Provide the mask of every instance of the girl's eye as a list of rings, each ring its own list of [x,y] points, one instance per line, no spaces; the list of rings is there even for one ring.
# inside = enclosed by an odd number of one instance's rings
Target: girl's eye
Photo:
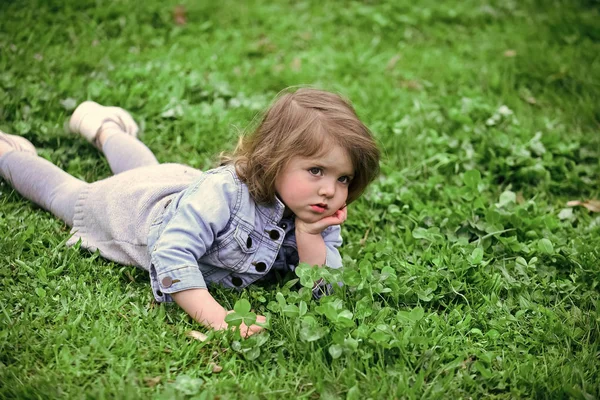
[[[343,176],[339,178],[338,177],[338,181],[344,184],[349,184],[350,182],[350,178],[347,176]]]
[[[309,174],[310,172],[313,176],[314,175],[318,176],[322,174],[322,169],[317,167],[313,167],[309,169]]]

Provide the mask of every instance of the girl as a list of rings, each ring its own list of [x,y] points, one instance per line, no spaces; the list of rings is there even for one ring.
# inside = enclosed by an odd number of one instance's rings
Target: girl
[[[81,241],[81,246],[118,263],[137,266],[149,271],[154,298],[159,302],[174,301],[199,323],[212,329],[225,329],[227,311],[215,301],[206,287],[210,283],[239,289],[280,272],[293,271],[300,262],[333,268],[341,268],[341,258],[337,248],[341,245],[340,226],[347,218],[346,205],[357,199],[378,173],[379,153],[370,131],[359,119],[350,103],[334,93],[304,88],[280,96],[265,114],[256,130],[250,135],[242,136],[233,154],[222,157],[221,167],[204,172],[179,164],[159,164],[150,150],[137,139],[138,127],[130,115],[121,108],[104,106],[88,101],[78,106],[69,120],[69,130],[83,136],[105,154],[114,176],[92,183],[78,180],[37,155],[34,146],[24,138],[0,132],[0,175],[21,194],[65,221],[72,229],[68,246]],[[259,332],[260,325],[241,326],[241,333],[246,336]],[[321,284],[316,284],[313,292],[317,298]],[[257,323],[265,322],[265,317],[258,316]]]

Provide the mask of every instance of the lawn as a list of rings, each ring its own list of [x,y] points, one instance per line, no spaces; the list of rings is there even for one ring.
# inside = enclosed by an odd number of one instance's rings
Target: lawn
[[[93,181],[110,175],[106,161],[85,140],[65,132],[64,123],[76,105],[87,99],[128,109],[144,129],[143,139],[162,162],[181,162],[204,170],[214,165],[218,152],[232,149],[238,136],[282,88],[307,84],[342,93],[351,100],[382,148],[381,174],[364,197],[349,207],[349,220],[343,225],[345,269],[333,272],[300,268],[297,279],[275,286],[255,286],[241,292],[215,288],[212,293],[229,309],[248,301],[257,312],[270,317],[268,333],[242,341],[232,332],[208,333],[175,305],[154,303],[147,275],[136,268],[117,265],[78,248],[66,248],[69,228],[16,193],[0,179],[0,398],[317,399],[452,398],[563,398],[592,399],[600,397],[600,212],[566,203],[600,198],[600,2],[592,0],[502,1],[261,1],[7,0],[0,5],[0,130],[30,138],[42,155],[81,179]],[[344,282],[332,295],[315,302],[307,287],[318,272],[331,282]],[[205,342],[188,337],[191,329],[209,335]]]

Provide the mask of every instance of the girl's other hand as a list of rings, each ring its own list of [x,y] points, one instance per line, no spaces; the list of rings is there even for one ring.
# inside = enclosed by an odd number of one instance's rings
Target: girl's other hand
[[[347,218],[347,206],[345,205],[338,210],[332,215],[321,219],[313,223],[306,223],[296,218],[296,229],[303,233],[314,234],[320,234],[324,230],[330,226],[337,225],[341,225]]]

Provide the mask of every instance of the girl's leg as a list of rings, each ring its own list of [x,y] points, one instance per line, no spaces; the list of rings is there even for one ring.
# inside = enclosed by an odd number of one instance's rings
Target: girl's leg
[[[12,187],[24,197],[37,204],[72,226],[76,202],[81,191],[88,184],[75,178],[51,163],[35,154],[35,148],[28,142],[34,152],[29,151],[22,145],[15,145],[15,139],[22,144],[25,139],[0,132],[0,176],[12,185]],[[6,142],[14,145],[7,147]]]
[[[101,126],[97,139],[98,146],[104,154],[108,162],[113,173],[116,174],[139,167],[159,164],[151,150],[135,137],[124,132],[118,124],[111,121],[107,121]]]
[[[152,152],[141,142],[137,140],[138,126],[128,112],[118,107],[107,107],[91,101],[86,101],[78,106],[69,120],[69,127],[71,131],[82,135],[104,153],[114,174],[143,166],[157,165],[158,162]]]

